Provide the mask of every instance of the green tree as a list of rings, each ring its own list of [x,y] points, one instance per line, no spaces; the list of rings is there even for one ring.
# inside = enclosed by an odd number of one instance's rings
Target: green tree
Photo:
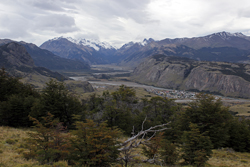
[[[183,131],[187,131],[190,130],[188,126],[190,122],[197,125],[201,133],[207,132],[207,136],[209,136],[211,141],[212,141],[214,148],[218,148],[223,147],[225,146],[229,138],[229,124],[233,118],[231,114],[228,112],[228,108],[223,106],[223,105],[220,99],[215,100],[214,96],[203,94],[199,94],[196,101],[190,103],[183,113],[180,114],[178,119],[182,120],[180,121],[176,121],[181,124],[177,126]]]
[[[116,161],[119,153],[118,148],[119,143],[117,139],[120,137],[121,133],[117,128],[113,128],[107,127],[107,123],[104,122],[98,125],[92,120],[86,120],[86,123],[82,122],[76,122],[76,129],[71,132],[73,134],[71,140],[70,138],[71,143],[70,160],[74,165],[81,166],[111,166],[112,163]]]
[[[146,103],[147,103],[144,107],[143,109],[146,113],[149,120],[155,124],[159,124],[169,122],[171,117],[174,113],[175,112],[179,110],[180,106],[176,104],[173,100],[157,96],[158,97],[153,97],[148,101],[143,102]]]
[[[239,118],[235,118],[230,124],[229,127],[229,131],[230,137],[228,141],[227,147],[233,148],[235,151],[244,152],[250,152],[250,132],[249,125],[248,125],[246,120],[245,119],[239,120]]]
[[[121,85],[118,90],[112,93],[113,99],[117,101],[115,102],[121,102],[119,101],[126,102],[128,103],[126,104],[131,104],[139,102],[138,101],[138,100],[135,95],[135,90],[128,87],[124,85]],[[118,103],[117,105],[119,105]]]
[[[132,89],[123,85],[121,86],[120,86],[118,90],[110,94],[109,92],[104,92],[102,97],[104,101],[103,100],[102,115],[102,119],[103,121],[107,120],[108,126],[111,127],[116,126],[121,129],[127,134],[130,135],[133,124],[133,120],[132,113],[134,109],[134,106],[137,104],[138,100],[135,95],[135,91]]]
[[[212,153],[212,144],[210,139],[209,136],[206,136],[206,132],[202,133],[201,134],[197,125],[191,123],[189,127],[190,129],[190,131],[185,131],[183,135],[183,141],[182,150],[183,152],[182,157],[188,165],[189,164],[194,165],[200,167],[204,166],[206,161],[208,160]]]
[[[34,103],[39,97],[39,93],[30,85],[21,83],[18,78],[12,77],[7,74],[3,68],[1,71],[0,69],[0,95],[1,93],[0,100],[0,125],[13,126],[15,127],[20,126],[30,126],[32,122],[30,122],[28,116]]]
[[[17,94],[23,97],[32,96],[37,97],[39,96],[38,92],[34,90],[34,89],[31,85],[27,84],[23,84],[23,83],[19,81],[20,78],[13,77],[9,75],[6,72],[4,68],[0,69],[0,102],[3,101],[7,101],[9,96],[14,95],[12,94]]]
[[[179,152],[177,148],[176,144],[173,143],[165,139],[161,142],[161,148],[159,152],[160,156],[160,157],[165,165],[172,165],[176,163],[179,158]]]
[[[78,98],[72,95],[62,82],[59,82],[53,79],[46,83],[46,87],[42,90],[40,101],[37,102],[32,109],[31,116],[34,117],[38,119],[40,117],[45,116],[48,112],[54,115],[54,117],[59,119],[59,121],[64,123],[64,126],[71,128],[74,121],[73,119],[73,115],[82,115],[83,119],[85,114],[84,114],[82,105]]]
[[[28,127],[32,125],[32,121],[29,120],[29,115],[33,106],[33,104],[39,99],[34,98],[33,96],[23,97],[17,94],[15,94],[8,97],[8,100],[0,103],[0,118],[1,116],[0,124],[3,125],[15,127],[20,127],[20,126],[24,127]]]

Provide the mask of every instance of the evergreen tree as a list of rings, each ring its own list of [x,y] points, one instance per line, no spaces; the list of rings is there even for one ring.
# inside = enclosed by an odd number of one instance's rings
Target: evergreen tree
[[[201,134],[197,125],[191,123],[189,127],[190,129],[190,131],[185,131],[183,135],[183,143],[182,150],[183,152],[182,157],[188,165],[189,164],[194,165],[200,167],[204,166],[206,161],[208,160],[212,153],[212,144],[210,139],[205,133],[207,132],[202,133]]]
[[[197,125],[201,133],[207,132],[207,136],[209,136],[211,141],[212,141],[214,148],[218,148],[226,146],[226,144],[229,138],[229,124],[232,120],[233,119],[232,115],[228,112],[228,108],[224,107],[220,99],[215,100],[213,96],[204,94],[199,94],[196,101],[189,103],[188,107],[186,109],[183,113],[179,115],[179,121],[176,121],[181,125],[177,125],[180,130],[182,131],[186,131],[190,130],[188,126],[190,122]]]
[[[15,127],[28,127],[32,125],[32,121],[29,120],[29,117],[28,117],[34,104],[38,99],[34,98],[33,96],[23,97],[17,94],[16,95],[12,95],[8,97],[8,100],[0,103],[0,118],[1,116],[0,124],[3,125]]]
[[[233,148],[235,151],[244,152],[250,152],[250,132],[249,125],[248,125],[246,120],[239,120],[239,118],[236,118],[230,123],[229,127],[229,131],[230,137],[228,141],[227,147]]]
[[[79,99],[72,95],[71,95],[69,91],[62,82],[58,82],[52,79],[47,84],[46,82],[46,86],[42,91],[40,101],[37,102],[32,109],[31,116],[37,118],[44,116],[49,112],[50,113],[54,115],[54,117],[59,119],[59,121],[64,123],[64,126],[71,128],[74,121],[73,119],[73,115],[82,115],[83,119],[85,114],[84,114],[82,105],[79,100]]]
[[[21,126],[29,126],[33,123],[29,120],[28,115],[29,115],[34,103],[39,97],[39,93],[30,85],[21,83],[18,78],[12,77],[7,74],[3,68],[1,71],[0,69],[0,95],[1,93],[0,100],[0,125],[12,126],[16,127]]]

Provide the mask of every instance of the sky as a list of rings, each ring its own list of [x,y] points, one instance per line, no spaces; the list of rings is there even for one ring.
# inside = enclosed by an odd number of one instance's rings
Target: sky
[[[77,39],[81,38],[90,39],[96,39],[103,42],[107,42],[114,46],[119,47],[128,42],[133,41],[141,41],[145,38],[152,38],[156,40],[161,40],[167,38],[176,38],[205,36],[210,34],[224,31],[233,33],[237,32],[241,32],[246,35],[250,36],[250,0],[0,0],[0,39],[10,39],[18,41],[24,41],[29,43],[33,43],[39,46],[44,42],[55,37],[71,37]]]

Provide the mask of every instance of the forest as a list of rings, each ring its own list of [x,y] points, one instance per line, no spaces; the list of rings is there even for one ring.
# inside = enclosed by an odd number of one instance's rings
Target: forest
[[[45,165],[52,166],[55,162],[66,161],[68,166],[132,166],[139,163],[157,164],[162,166],[179,165],[205,166],[212,154],[212,150],[226,148],[238,152],[250,152],[250,121],[242,117],[236,117],[230,113],[228,108],[224,106],[220,99],[215,99],[212,95],[204,94],[199,94],[195,100],[186,106],[177,103],[172,99],[162,97],[140,98],[136,97],[136,93],[132,88],[122,85],[115,92],[104,91],[102,95],[91,94],[87,99],[81,99],[76,95],[68,90],[62,81],[50,80],[41,91],[36,90],[31,85],[20,82],[18,78],[9,76],[4,69],[0,69],[0,125],[5,126],[19,128],[31,128],[22,146],[24,150],[21,155],[28,160],[33,159],[39,162],[40,165]],[[137,158],[141,156],[146,157],[143,159]]]

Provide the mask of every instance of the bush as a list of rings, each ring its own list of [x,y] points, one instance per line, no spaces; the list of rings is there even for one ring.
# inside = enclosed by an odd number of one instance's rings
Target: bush
[[[86,123],[82,122],[76,122],[76,130],[72,131],[72,136],[70,139],[70,146],[71,144],[69,160],[72,164],[79,166],[110,166],[114,161],[115,163],[119,153],[117,144],[119,143],[117,140],[121,133],[118,129],[114,128],[109,128],[105,122],[98,125],[91,120],[87,120]]]
[[[42,117],[43,120],[41,124],[38,120],[34,118],[30,118],[34,121],[35,127],[35,132],[28,132],[29,138],[26,139],[26,145],[29,150],[29,152],[22,153],[26,159],[34,159],[38,160],[40,164],[50,164],[57,161],[66,159],[66,158],[68,154],[68,150],[69,144],[67,139],[68,137],[66,134],[60,133],[66,129],[56,120],[52,118],[54,116],[49,113],[46,117]]]

